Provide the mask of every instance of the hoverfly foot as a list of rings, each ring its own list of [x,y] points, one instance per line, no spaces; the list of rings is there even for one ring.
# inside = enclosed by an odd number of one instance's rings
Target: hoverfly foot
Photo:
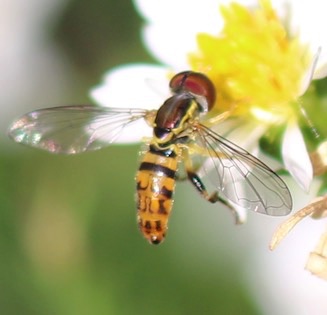
[[[234,217],[235,226],[236,225],[242,225],[244,223],[244,219],[242,219],[238,212],[237,212],[235,208],[231,207],[230,207],[232,214]]]

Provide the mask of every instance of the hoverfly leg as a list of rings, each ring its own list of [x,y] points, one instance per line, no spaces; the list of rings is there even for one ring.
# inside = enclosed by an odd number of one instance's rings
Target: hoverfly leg
[[[187,174],[188,178],[194,186],[205,199],[212,203],[215,203],[220,200],[220,197],[218,196],[218,192],[215,191],[215,192],[210,195],[207,191],[203,183],[197,174],[192,171],[187,170]]]
[[[236,224],[241,224],[243,223],[241,218],[239,214],[235,208],[227,201],[219,196],[218,192],[216,191],[215,191],[211,194],[208,193],[203,183],[197,174],[191,171],[187,171],[188,178],[194,186],[200,193],[205,199],[212,203],[220,202],[221,203],[227,207],[231,212],[234,217],[235,223]]]
[[[231,111],[227,111],[207,120],[205,125],[209,127],[214,126],[224,121],[231,116]]]

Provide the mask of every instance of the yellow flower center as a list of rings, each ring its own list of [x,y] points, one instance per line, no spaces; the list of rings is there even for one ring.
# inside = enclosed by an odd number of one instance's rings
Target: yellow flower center
[[[291,38],[273,9],[269,0],[261,0],[259,6],[253,10],[236,3],[221,7],[221,11],[224,21],[224,26],[220,34],[216,36],[205,34],[198,34],[198,51],[189,55],[189,61],[192,69],[207,74],[215,84],[218,95],[216,107],[217,111],[233,110],[233,115],[241,115],[250,114],[260,120],[265,120],[269,122],[288,119],[293,112],[293,105],[299,95],[302,79],[307,70],[310,56],[306,47],[301,45],[297,37]]]

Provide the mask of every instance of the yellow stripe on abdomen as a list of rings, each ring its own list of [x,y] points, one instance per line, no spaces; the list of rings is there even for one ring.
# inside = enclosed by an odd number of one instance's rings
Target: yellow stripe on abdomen
[[[144,236],[153,244],[159,244],[165,237],[169,217],[173,203],[173,195],[175,187],[175,180],[178,162],[175,153],[171,154],[171,156],[165,156],[164,152],[149,150],[144,156],[136,176],[137,190],[137,198],[138,224]]]

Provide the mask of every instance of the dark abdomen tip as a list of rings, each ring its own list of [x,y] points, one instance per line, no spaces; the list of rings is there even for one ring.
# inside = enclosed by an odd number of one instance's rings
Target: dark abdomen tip
[[[150,243],[154,245],[159,245],[162,241],[164,239],[157,236],[154,235],[149,238]]]

